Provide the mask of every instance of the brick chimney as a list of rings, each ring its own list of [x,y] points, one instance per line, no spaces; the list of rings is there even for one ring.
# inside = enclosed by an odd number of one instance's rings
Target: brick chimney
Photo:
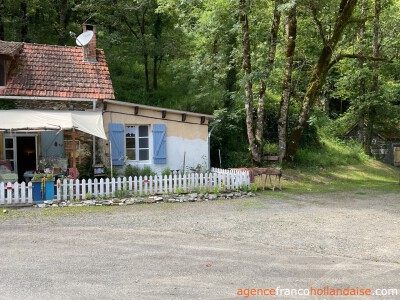
[[[96,49],[96,27],[95,25],[87,24],[83,24],[83,32],[89,31],[93,31],[93,37],[89,43],[89,44],[84,47],[83,48],[84,61],[93,62],[97,62]]]

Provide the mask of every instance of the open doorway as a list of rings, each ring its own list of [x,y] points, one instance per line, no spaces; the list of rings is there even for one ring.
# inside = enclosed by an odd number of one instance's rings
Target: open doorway
[[[35,136],[16,136],[17,152],[18,174],[18,179],[20,182],[24,180],[24,176],[23,175],[25,171],[34,170],[36,169],[36,140]]]

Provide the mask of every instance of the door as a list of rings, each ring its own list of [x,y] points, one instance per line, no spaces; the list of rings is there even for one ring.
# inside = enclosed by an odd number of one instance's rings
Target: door
[[[24,180],[23,176],[24,172],[32,170],[36,170],[36,140],[35,136],[21,136],[16,138],[17,142],[17,151],[18,173],[18,177],[20,181]]]
[[[395,147],[393,148],[394,156],[394,165],[396,166],[400,166],[400,146]]]

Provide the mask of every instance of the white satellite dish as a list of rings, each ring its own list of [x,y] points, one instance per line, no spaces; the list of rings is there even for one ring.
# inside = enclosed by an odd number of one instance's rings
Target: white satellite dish
[[[79,35],[76,39],[76,44],[79,46],[86,46],[90,42],[94,35],[94,32],[89,30],[90,31],[86,31]]]

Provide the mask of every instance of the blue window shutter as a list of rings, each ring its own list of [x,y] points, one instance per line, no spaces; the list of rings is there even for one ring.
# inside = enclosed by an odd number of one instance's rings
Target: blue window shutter
[[[124,139],[124,126],[123,124],[115,123],[110,123],[109,126],[109,138],[111,143],[112,161],[112,165],[124,165],[125,158]]]
[[[154,160],[154,164],[165,164],[167,161],[166,140],[166,125],[164,124],[154,124],[153,127],[153,136]]]

